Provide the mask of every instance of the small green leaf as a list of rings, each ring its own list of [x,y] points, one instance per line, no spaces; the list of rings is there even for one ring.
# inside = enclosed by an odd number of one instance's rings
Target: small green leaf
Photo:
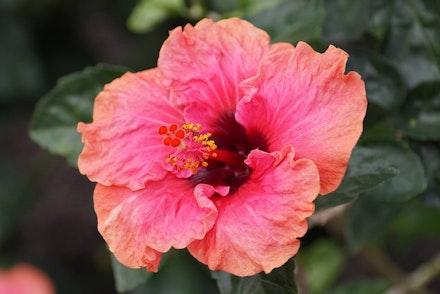
[[[360,36],[368,26],[368,15],[369,1],[332,0],[334,1],[324,1],[325,5],[326,13],[324,28],[324,34],[327,40],[335,41],[339,42],[354,39]]]
[[[391,0],[386,1],[380,0],[371,0],[367,2],[371,5],[369,7],[368,22],[368,32],[370,33],[379,40],[383,40],[387,33],[388,32],[392,14],[393,14],[394,10],[395,1]]]
[[[440,79],[440,37],[440,6],[437,1],[409,0],[394,0],[392,1],[387,1],[392,7],[391,11],[392,13],[389,17],[389,24],[386,41],[384,45],[384,53],[389,59],[399,70],[409,87],[413,87],[423,82]]]
[[[403,104],[405,97],[405,85],[397,69],[381,55],[362,53],[360,54],[351,54],[348,63],[348,68],[360,73],[365,83],[368,101],[376,104],[387,110],[395,110]]]
[[[268,294],[273,293],[287,294],[289,293],[294,294],[298,293],[294,277],[294,271],[295,267],[293,259],[288,260],[282,267],[274,269],[271,273],[267,274],[260,274],[264,289]]]
[[[325,289],[328,289],[336,280],[343,269],[346,259],[346,255],[341,247],[335,243],[327,239],[322,239],[312,244],[311,246],[303,248],[299,253],[296,258],[298,266],[304,274],[305,278],[305,282],[311,294],[323,293]]]
[[[393,142],[383,142],[373,145],[381,150],[383,157],[399,170],[399,174],[387,180],[376,187],[365,192],[355,203],[350,211],[346,229],[349,246],[353,251],[357,251],[366,243],[377,238],[382,233],[387,229],[387,225],[396,215],[405,202],[414,197],[421,194],[427,188],[427,180],[424,172],[424,168],[419,157],[408,147],[399,143]]]
[[[384,152],[380,147],[356,147],[353,151],[346,174],[341,184],[336,191],[328,195],[321,196],[316,199],[315,202],[317,209],[326,208],[339,205],[353,200],[357,198],[359,194],[368,190],[393,177],[398,174],[398,170],[391,165],[386,159]]]
[[[398,136],[395,129],[389,119],[382,119],[369,125],[365,127],[361,137],[358,143],[363,146],[368,146],[368,144],[380,143],[389,141],[394,142]]]
[[[102,90],[104,85],[123,74],[127,70],[119,67],[104,65],[97,65],[99,66],[86,68],[84,71],[71,74],[60,79],[55,87],[41,99],[37,105],[30,124],[30,137],[43,148],[54,154],[64,156],[72,166],[76,166],[77,158],[83,147],[80,135],[77,131],[77,125],[79,121],[88,122],[92,121],[93,106],[94,100],[97,94]]]
[[[440,207],[440,146],[434,142],[418,142],[418,144],[415,143],[412,145],[420,156],[424,165],[425,169],[428,179],[428,188],[424,194],[424,200],[427,205],[431,205],[435,206]]]
[[[120,293],[124,293],[132,290],[141,284],[146,282],[153,274],[152,272],[147,272],[145,268],[137,269],[128,268],[121,264],[117,261],[113,254],[111,254],[111,258],[116,290]]]
[[[185,8],[185,0],[140,0],[135,7],[132,12],[127,21],[127,25],[130,30],[137,33],[145,33],[151,31],[157,25],[171,16],[184,14]]]
[[[211,11],[215,11],[216,13],[223,14],[227,14],[231,12],[231,11],[238,12],[241,3],[244,2],[248,2],[246,1],[226,0],[206,0],[206,5],[208,10]],[[237,13],[234,14],[238,17]]]
[[[409,147],[399,143],[393,142],[384,142],[373,145],[377,148],[380,148],[384,159],[388,161],[393,166],[399,170],[399,174],[380,184],[376,187],[368,191],[368,194],[380,201],[385,202],[404,202],[424,192],[427,187],[427,179],[425,174],[424,167],[418,155]]]
[[[294,278],[294,263],[292,259],[281,267],[273,270],[268,274],[263,273],[248,277],[238,277],[225,272],[217,271],[211,273],[212,277],[217,280],[217,283],[221,294],[296,294],[297,292],[296,284]]]
[[[412,90],[407,100],[402,108],[395,116],[395,123],[397,128],[405,135],[411,138],[422,140],[440,140],[440,80],[437,81],[424,83]]]
[[[153,274],[151,278],[145,283],[140,284],[135,290],[130,292],[130,294],[143,294],[147,293],[162,294],[176,293],[181,294],[208,293],[218,293],[217,287],[214,280],[210,278],[210,272],[205,266],[200,263],[186,250],[178,250],[172,249],[164,254],[161,259],[161,264],[157,273]]]
[[[390,203],[382,202],[369,195],[362,195],[353,205],[349,213],[346,230],[349,248],[354,252],[358,251],[363,245],[380,237],[381,234],[386,231],[387,226],[397,213],[402,204],[398,203]]]
[[[279,1],[272,1],[275,5],[251,14],[246,14],[245,17],[258,27],[268,32],[274,42],[279,41],[285,41],[293,43],[300,41],[315,41],[321,38],[322,30],[322,25],[325,16],[325,12],[323,4],[321,0],[301,0],[297,1],[284,1],[277,3]]]

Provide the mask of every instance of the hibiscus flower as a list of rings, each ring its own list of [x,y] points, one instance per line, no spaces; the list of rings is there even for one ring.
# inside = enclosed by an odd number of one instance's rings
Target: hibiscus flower
[[[92,124],[79,123],[78,128],[85,146],[79,158],[79,170],[97,183],[94,195],[94,204],[98,219],[98,229],[116,257],[122,264],[134,268],[146,267],[150,271],[157,271],[162,253],[174,248],[187,248],[192,255],[213,270],[221,270],[240,276],[252,275],[262,271],[267,273],[283,264],[298,251],[299,240],[307,231],[307,219],[314,211],[313,200],[320,194],[326,194],[336,189],[343,178],[351,152],[362,131],[362,124],[366,109],[366,100],[364,84],[357,73],[344,74],[347,54],[331,45],[322,55],[301,41],[296,47],[287,43],[271,44],[268,34],[244,20],[233,18],[214,22],[206,18],[196,24],[174,29],[162,47],[156,68],[135,73],[128,73],[108,84],[96,98]]]

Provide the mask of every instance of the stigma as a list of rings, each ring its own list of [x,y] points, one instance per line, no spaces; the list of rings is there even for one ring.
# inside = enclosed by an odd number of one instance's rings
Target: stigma
[[[203,133],[201,124],[186,123],[180,126],[176,124],[164,125],[158,127],[157,134],[163,137],[162,141],[162,145],[172,148],[170,154],[165,158],[164,167],[168,170],[174,173],[179,177],[186,178],[196,174],[200,168],[205,168],[209,165],[207,160],[216,157],[217,153],[214,151],[218,148],[215,143],[211,138],[211,133]]]

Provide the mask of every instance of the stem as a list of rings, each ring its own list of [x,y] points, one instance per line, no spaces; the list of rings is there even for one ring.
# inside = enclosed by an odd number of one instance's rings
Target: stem
[[[381,251],[373,247],[368,246],[364,248],[361,252],[365,259],[379,272],[383,275],[390,281],[393,283],[397,283],[401,281],[405,275],[403,271],[385,254]]]
[[[403,279],[389,290],[385,293],[388,294],[414,293],[429,293],[428,291],[423,289],[431,280],[440,274],[440,252],[430,260],[421,265],[417,269],[410,273]]]

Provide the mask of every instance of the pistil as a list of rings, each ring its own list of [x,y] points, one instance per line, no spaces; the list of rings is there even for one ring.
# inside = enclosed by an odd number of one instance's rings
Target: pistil
[[[202,128],[200,124],[186,123],[180,127],[176,124],[172,124],[168,126],[161,125],[157,130],[157,134],[163,137],[162,144],[175,150],[165,158],[165,167],[169,170],[173,172],[179,177],[189,177],[197,173],[200,168],[205,168],[209,165],[208,161],[213,160],[223,163],[236,172],[241,172],[246,170],[247,168],[244,162],[245,156],[230,151],[217,149],[217,146],[211,138],[211,133],[203,133],[201,130]]]
[[[237,153],[229,151],[217,149],[215,150],[210,152],[209,154],[209,158],[226,164],[234,170],[240,172],[246,170],[247,168],[244,162],[245,158],[245,157]]]

